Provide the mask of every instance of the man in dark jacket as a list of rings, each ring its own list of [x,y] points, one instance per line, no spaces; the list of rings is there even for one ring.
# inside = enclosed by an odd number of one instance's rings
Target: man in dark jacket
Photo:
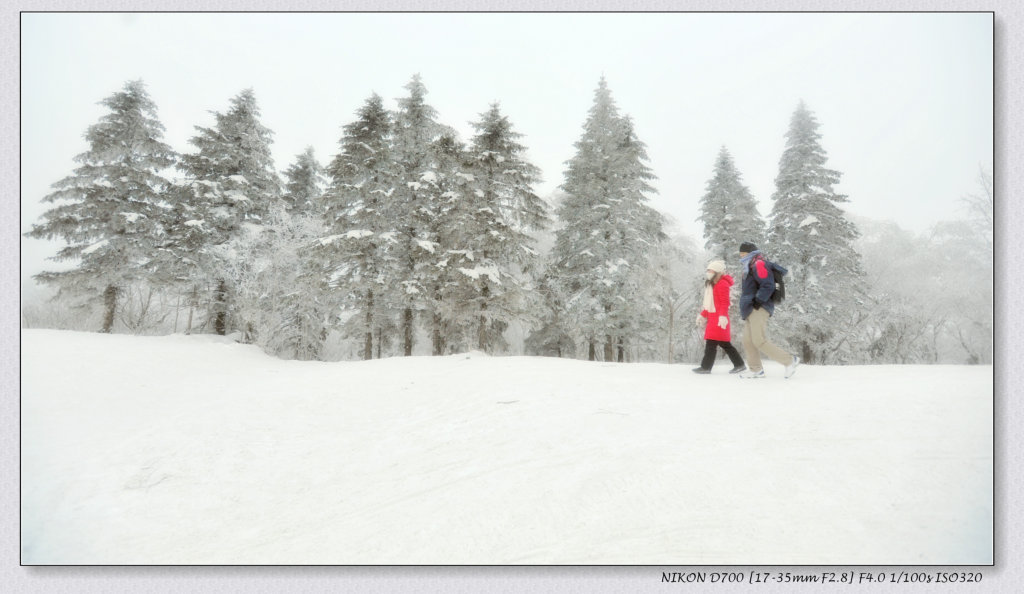
[[[790,354],[767,339],[767,323],[774,311],[774,303],[771,298],[775,288],[774,275],[760,250],[752,243],[744,242],[739,249],[743,274],[740,308],[741,319],[745,321],[743,344],[746,355],[748,370],[739,375],[743,378],[764,378],[764,373],[760,353],[763,352],[772,359],[785,366],[785,377],[789,378],[794,374],[799,361],[798,357]]]

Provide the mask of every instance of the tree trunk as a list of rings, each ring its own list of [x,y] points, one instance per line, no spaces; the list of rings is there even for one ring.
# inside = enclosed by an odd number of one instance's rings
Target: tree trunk
[[[373,291],[369,290],[367,295],[366,328],[364,347],[363,360],[371,360],[373,356],[373,316],[374,298]]]
[[[442,330],[443,321],[440,314],[435,312],[433,315],[433,335],[432,339],[433,353],[434,356],[440,356],[444,354],[445,346],[445,342]]]
[[[188,319],[187,322],[187,326],[185,330],[185,335],[190,335],[192,330],[193,316],[194,311],[198,304],[198,289],[196,285],[193,285],[193,290],[190,298]]]
[[[181,297],[178,293],[175,309],[174,327],[173,332],[175,334],[177,333],[177,329],[180,312],[180,305]]]
[[[625,356],[624,339],[620,336],[618,339],[617,352],[617,361],[621,363],[625,361]]]
[[[383,327],[378,327],[377,332],[377,359],[382,358]]]
[[[104,290],[104,305],[105,311],[101,333],[111,333],[115,315],[117,296],[117,287],[110,285]]]
[[[226,294],[227,292],[226,281],[220,280],[214,293],[214,308],[215,312],[214,327],[216,334],[223,336],[227,334],[227,306],[226,302],[227,298]]]
[[[403,317],[404,349],[404,356],[411,356],[413,348],[413,310],[410,306],[404,310]]]
[[[810,343],[806,342],[803,342],[800,349],[802,354],[801,355],[801,363],[811,364],[815,363],[812,349]]]
[[[604,361],[609,362],[613,360],[613,339],[610,334],[606,334],[604,346]],[[606,316],[610,317],[611,311],[611,305],[605,305],[604,309]]]
[[[588,342],[588,361],[596,361],[596,353],[595,342],[592,338]]]
[[[435,306],[432,316],[432,354],[435,356],[442,356],[446,348],[446,342],[443,330],[443,320],[441,315],[438,310],[442,301],[441,290],[440,286],[435,285],[433,292]]]
[[[481,313],[479,318],[478,337],[478,344],[477,346],[479,350],[486,353],[489,352],[489,347],[487,335],[487,321],[486,317],[487,303],[487,299],[489,295],[489,287],[485,284],[481,292],[483,300],[482,300],[480,309]]]
[[[668,363],[670,364],[674,363],[674,343],[673,339],[674,331],[674,312],[670,306],[669,310],[668,329]]]

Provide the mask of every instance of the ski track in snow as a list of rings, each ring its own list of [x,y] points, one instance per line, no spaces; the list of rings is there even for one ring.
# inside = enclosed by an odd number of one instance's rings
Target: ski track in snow
[[[801,367],[793,379],[783,380],[781,366],[768,363],[766,380],[740,380],[717,365],[712,376],[695,376],[688,365],[599,363],[545,358],[461,355],[334,363],[281,361],[248,346],[209,336],[138,337],[24,329],[22,336],[22,561],[27,564],[510,564],[771,565],[986,564],[992,561],[992,367],[958,366]]]

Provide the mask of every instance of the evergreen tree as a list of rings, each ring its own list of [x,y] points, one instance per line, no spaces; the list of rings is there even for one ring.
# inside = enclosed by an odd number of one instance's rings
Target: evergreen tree
[[[570,223],[556,233],[553,279],[565,296],[570,316],[584,335],[590,359],[596,359],[596,342],[604,339],[604,358],[611,361],[617,344],[619,361],[623,359],[623,349],[627,336],[636,332],[639,319],[646,315],[645,304],[638,302],[639,286],[650,252],[663,237],[661,216],[647,205],[646,193],[655,191],[647,182],[655,177],[645,162],[647,158],[645,145],[637,139],[631,119],[619,115],[606,83],[602,77],[580,139],[575,145],[578,153],[569,161],[562,188],[567,196],[557,211],[559,218]]]
[[[527,232],[542,229],[547,223],[547,209],[531,187],[540,180],[540,170],[525,160],[525,147],[516,141],[520,137],[496,103],[481,116],[481,120],[472,124],[477,131],[469,148],[468,161],[468,186],[455,202],[456,212],[446,217],[449,243],[455,235],[454,250],[448,253],[453,265],[462,273],[460,303],[470,304],[476,318],[476,348],[491,353],[502,340],[501,335],[510,322],[521,312],[529,282],[522,271],[534,269],[536,262],[534,240]]]
[[[316,159],[313,147],[308,147],[305,151],[296,157],[296,162],[287,169],[285,173],[286,178],[284,200],[287,211],[293,215],[319,214],[323,191],[325,170]]]
[[[839,182],[840,173],[826,167],[827,155],[820,143],[819,123],[802,101],[792,116],[772,199],[774,203],[770,218],[767,256],[788,269],[785,306],[775,310],[785,338],[806,363],[843,362],[851,358],[847,353],[862,346],[849,343],[854,330],[866,317],[861,257],[853,245],[860,233],[838,205],[848,201],[847,196],[836,193],[833,186]]]
[[[717,258],[728,261],[735,258],[736,246],[745,241],[749,241],[759,245],[763,243],[764,225],[755,200],[746,186],[742,184],[741,177],[728,150],[723,146],[720,151],[714,167],[713,177],[707,183],[706,192],[700,201],[701,215],[697,220],[704,223],[705,251]]]
[[[426,278],[431,316],[432,354],[443,355],[448,348],[465,350],[471,347],[467,338],[480,301],[473,301],[476,292],[471,285],[479,280],[471,278],[473,262],[477,257],[472,249],[473,243],[468,238],[477,236],[477,227],[471,225],[476,220],[468,211],[474,204],[481,202],[473,187],[474,177],[469,172],[470,160],[465,146],[452,131],[446,131],[430,147],[431,166],[421,178],[421,190],[427,192],[435,206],[435,216],[427,223],[426,234],[436,241],[420,244],[429,252],[421,257],[424,262],[429,262]]]
[[[340,151],[328,167],[331,182],[325,197],[328,237],[321,242],[321,249],[335,285],[345,296],[343,300],[355,314],[350,323],[363,340],[363,359],[372,359],[375,334],[379,343],[383,338],[384,328],[391,326],[386,320],[389,302],[394,301],[393,287],[399,273],[394,255],[397,234],[394,227],[399,223],[393,204],[399,180],[391,146],[393,127],[392,117],[383,106],[380,96],[373,94],[357,112],[357,119],[343,128],[343,136],[339,142]]]
[[[185,179],[176,179],[166,196],[170,208],[166,217],[165,232],[157,250],[154,264],[160,278],[165,279],[166,284],[183,292],[188,305],[188,313],[184,332],[189,335],[195,327],[194,318],[196,311],[210,305],[209,298],[212,294],[212,276],[208,271],[212,257],[208,252],[215,244],[216,228],[203,220],[200,208],[196,204],[196,196],[209,188]],[[204,328],[210,320],[208,316],[198,327]]]
[[[487,112],[480,114],[480,121],[471,123],[477,133],[471,141],[471,172],[476,178],[488,204],[498,209],[498,213],[509,226],[521,233],[516,238],[516,247],[528,252],[523,246],[534,241],[520,232],[541,230],[550,223],[547,205],[534,193],[533,185],[541,181],[540,170],[526,160],[526,147],[517,141],[524,135],[515,131],[507,116],[502,115],[498,103],[493,103]]]
[[[252,90],[248,89],[231,99],[230,109],[224,114],[214,112],[215,126],[211,128],[196,127],[198,133],[190,141],[199,151],[182,157],[182,167],[189,179],[187,192],[179,196],[178,206],[185,221],[187,241],[200,244],[197,266],[191,272],[207,276],[214,283],[214,327],[218,334],[226,334],[229,324],[231,280],[224,271],[231,268],[233,259],[244,257],[233,251],[231,241],[238,237],[244,225],[261,225],[272,207],[281,199],[282,189],[271,155],[272,132],[259,122],[260,113]],[[235,326],[241,326],[241,320],[234,320]]]
[[[148,95],[142,81],[130,81],[121,90],[99,103],[111,110],[84,134],[90,148],[75,158],[81,165],[69,176],[53,184],[55,190],[42,200],[59,204],[43,215],[43,222],[34,226],[26,235],[35,238],[60,238],[68,244],[51,259],[58,261],[78,259],[79,263],[74,269],[60,272],[44,272],[33,277],[40,281],[58,286],[61,292],[80,292],[93,299],[102,296],[104,309],[101,332],[111,332],[119,296],[131,284],[151,278],[156,245],[161,239],[166,210],[162,194],[171,185],[161,172],[174,165],[177,157],[171,148],[161,140],[164,128],[157,118],[155,105]]]
[[[438,123],[436,110],[425,102],[426,89],[418,73],[405,87],[409,92],[409,96],[398,99],[399,109],[396,115],[393,139],[394,158],[398,167],[399,183],[395,188],[393,213],[398,240],[394,248],[398,274],[394,282],[401,300],[401,323],[403,354],[407,356],[412,354],[414,338],[414,311],[430,308],[430,286],[436,283],[431,277],[438,271],[428,260],[438,242],[430,232],[432,224],[436,224],[440,206],[435,199],[431,182],[436,178],[432,166],[432,152],[436,142],[445,133],[452,133],[450,129]]]

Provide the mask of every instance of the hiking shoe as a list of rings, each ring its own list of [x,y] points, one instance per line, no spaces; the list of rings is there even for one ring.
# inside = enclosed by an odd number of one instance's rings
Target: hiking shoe
[[[744,379],[750,379],[765,378],[764,370],[753,371],[749,369],[741,373],[737,376]]]
[[[740,373],[746,370],[748,368],[744,365],[740,365],[733,368],[733,369],[728,372],[731,374],[735,374]]]
[[[710,374],[712,370],[708,369],[705,369],[701,367],[697,367],[699,368],[694,368],[691,370],[695,373],[700,374]]]
[[[795,372],[798,365],[800,361],[799,357],[793,355],[793,359],[790,365],[786,366],[785,371],[784,377],[787,378],[791,377]]]

